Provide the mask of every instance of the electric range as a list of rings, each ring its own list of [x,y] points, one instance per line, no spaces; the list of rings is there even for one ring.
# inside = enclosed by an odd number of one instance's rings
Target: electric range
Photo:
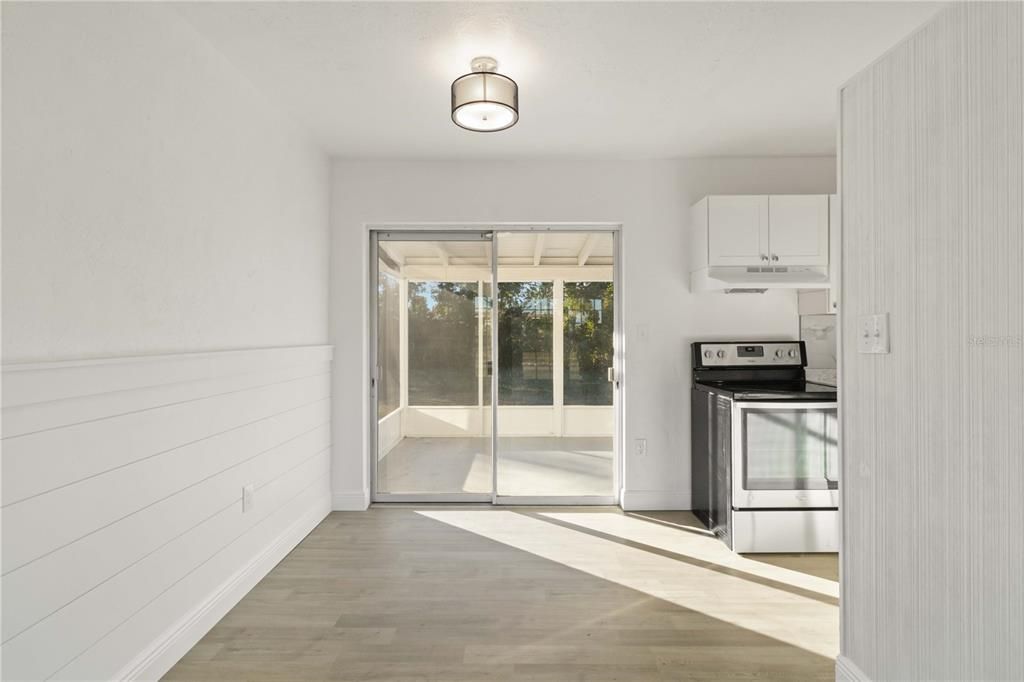
[[[736,552],[833,552],[838,550],[838,409],[836,389],[805,380],[806,350],[802,341],[732,341],[728,342],[699,342],[692,344],[693,380],[691,395],[691,478],[692,508],[701,521]]]

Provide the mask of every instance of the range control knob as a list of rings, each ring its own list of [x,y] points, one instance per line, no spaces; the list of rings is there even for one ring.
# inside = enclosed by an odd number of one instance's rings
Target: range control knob
[[[796,358],[797,354],[796,350],[790,350],[789,349],[788,354],[790,358]]]
[[[710,358],[714,355],[713,354],[711,350],[705,350],[702,355],[706,358]]]
[[[716,354],[718,358],[725,358],[726,354],[724,350],[718,350]]]
[[[784,355],[784,351],[781,349],[777,349],[775,352],[775,357],[781,359]]]

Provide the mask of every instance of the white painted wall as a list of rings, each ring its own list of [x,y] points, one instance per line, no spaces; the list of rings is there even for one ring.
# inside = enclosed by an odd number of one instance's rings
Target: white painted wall
[[[326,339],[328,169],[325,155],[262,97],[230,64],[172,10],[155,4],[117,3],[77,6],[53,3],[3,3],[3,358],[5,363],[323,343]]]
[[[3,3],[3,542],[3,679],[110,679],[135,676],[158,677],[329,511],[330,356],[327,339],[328,162],[309,140],[263,99],[237,71],[169,8],[157,4]],[[247,483],[256,487],[256,508],[242,514],[241,489]]]
[[[843,267],[840,395],[843,449],[842,643],[837,672],[842,679],[909,680],[1019,680],[1024,673],[1024,457],[1024,62],[1024,6],[1019,3],[957,3],[852,80],[842,92]],[[888,312],[892,353],[867,356],[856,352],[857,316]]]
[[[796,292],[771,292],[763,296],[691,295],[687,288],[687,236],[690,204],[710,193],[832,193],[836,187],[834,158],[780,158],[629,162],[439,162],[335,161],[332,180],[331,341],[335,346],[333,429],[339,444],[334,450],[332,477],[336,508],[364,505],[369,492],[366,343],[368,248],[366,222],[622,222],[623,291],[627,390],[624,396],[626,453],[624,480],[626,505],[632,508],[687,508],[689,504],[689,341],[725,337],[797,338],[798,326]],[[634,457],[629,440],[647,437],[649,454]]]

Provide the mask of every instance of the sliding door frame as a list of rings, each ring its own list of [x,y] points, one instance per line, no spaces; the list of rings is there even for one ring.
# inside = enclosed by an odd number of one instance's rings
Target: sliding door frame
[[[625,375],[624,370],[624,312],[622,307],[621,224],[615,223],[376,223],[366,225],[369,235],[368,310],[367,314],[369,387],[367,409],[369,417],[368,464],[370,499],[374,502],[450,503],[467,502],[488,502],[494,505],[620,505],[623,476],[623,446]],[[498,269],[497,234],[515,232],[563,233],[568,232],[611,233],[613,241],[613,261],[612,272],[614,309],[613,324],[613,457],[612,493],[608,495],[527,496],[498,494],[498,375]],[[485,241],[491,244],[491,414],[491,493],[381,493],[377,491],[378,475],[377,342],[379,332],[377,306],[378,246],[381,241]]]

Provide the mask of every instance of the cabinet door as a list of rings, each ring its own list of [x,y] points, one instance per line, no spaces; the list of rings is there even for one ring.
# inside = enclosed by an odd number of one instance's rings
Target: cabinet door
[[[767,265],[768,253],[768,197],[760,195],[735,195],[731,196],[711,196],[708,200],[708,247],[709,265],[715,266],[748,265]]]
[[[772,265],[827,265],[829,254],[829,204],[828,195],[774,195],[769,198],[769,253]]]

